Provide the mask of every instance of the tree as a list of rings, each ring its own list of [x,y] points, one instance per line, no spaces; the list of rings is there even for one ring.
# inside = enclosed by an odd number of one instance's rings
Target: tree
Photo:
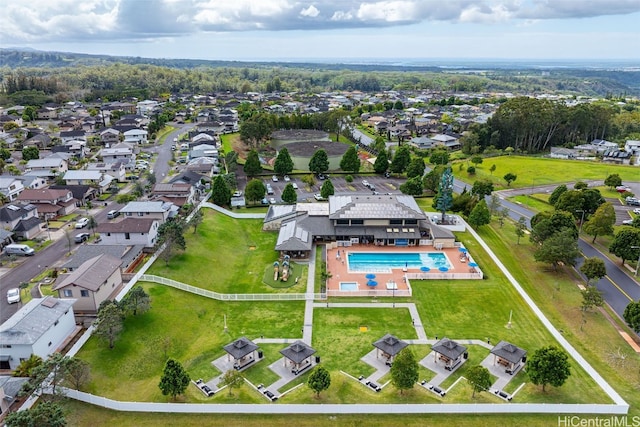
[[[255,179],[251,179],[248,183],[245,188],[245,198],[251,202],[257,202],[261,200],[265,197],[266,191],[264,184],[261,180]]]
[[[252,177],[259,175],[262,171],[262,167],[259,158],[258,152],[256,150],[252,150],[248,153],[243,169],[247,176]]]
[[[471,212],[469,216],[469,223],[473,228],[477,228],[483,225],[489,224],[491,221],[491,215],[484,199],[482,199],[476,205]]]
[[[402,395],[405,390],[411,389],[418,380],[418,364],[413,353],[409,347],[405,347],[394,358],[390,371],[392,384],[399,390]]]
[[[489,180],[483,179],[485,180],[476,180],[473,185],[471,190],[471,194],[479,198],[480,199],[484,199],[484,197],[490,195],[494,190],[493,182]]]
[[[67,424],[62,407],[56,402],[47,401],[38,404],[31,409],[9,413],[5,421],[7,427],[33,427],[37,426],[48,427],[65,427]]]
[[[197,227],[202,223],[204,219],[204,215],[200,209],[197,209],[193,214],[190,220],[189,221],[189,225],[193,227],[193,233],[195,234],[197,231]]]
[[[374,170],[377,174],[382,174],[387,171],[388,167],[389,169],[389,164],[387,152],[383,150],[379,152],[378,156],[377,156],[373,166]]]
[[[321,392],[328,389],[331,383],[330,373],[322,366],[316,366],[309,376],[307,384],[316,393],[316,397],[319,397],[320,393]]]
[[[517,179],[517,175],[513,173],[509,172],[510,173],[505,174],[503,178],[507,183],[507,184],[509,187],[511,183]]]
[[[41,357],[34,354],[30,354],[32,355],[27,359],[22,360],[18,366],[13,373],[13,376],[18,377],[32,377],[32,370],[43,364],[44,361]]]
[[[469,369],[466,374],[467,381],[469,382],[472,387],[472,398],[474,398],[476,392],[480,392],[488,390],[491,386],[492,382],[490,373],[488,369],[480,365],[477,365]]]
[[[521,216],[516,224],[515,228],[515,232],[517,237],[517,243],[519,246],[520,239],[525,235],[526,225],[526,221],[525,217]]]
[[[606,275],[606,268],[605,264],[603,260],[597,257],[591,257],[585,259],[583,264],[580,268],[580,270],[585,276],[587,280],[588,285],[590,281],[597,279],[598,280]]]
[[[555,206],[555,204],[559,198],[564,192],[568,191],[568,188],[564,184],[555,188],[548,200],[549,204],[553,206]]]
[[[342,157],[340,163],[340,167],[343,171],[352,173],[356,174],[359,172],[361,164],[360,159],[358,156],[356,146],[350,146]]]
[[[108,300],[102,303],[97,314],[97,318],[94,324],[94,333],[99,337],[108,342],[110,349],[113,349],[116,340],[123,328],[123,315],[122,310],[116,302]]]
[[[314,153],[309,163],[309,170],[316,174],[320,174],[326,172],[329,168],[329,164],[327,152],[323,149],[317,149]]]
[[[174,401],[176,396],[183,393],[187,388],[190,382],[189,376],[181,364],[177,361],[170,358],[166,362],[162,376],[160,380],[159,387],[163,395],[170,395]]]
[[[500,197],[496,194],[491,194],[488,206],[490,213],[492,216],[497,212],[500,207]]]
[[[91,370],[90,365],[86,362],[80,359],[76,358],[71,358],[67,367],[66,379],[71,385],[74,389],[79,390],[83,387],[89,382],[91,375]]]
[[[47,387],[51,389],[51,394],[55,397],[60,396],[60,390],[58,387],[67,377],[68,370],[72,359],[56,352],[52,354],[44,361],[39,365],[32,369],[29,381],[23,385],[21,392],[26,394],[42,392],[43,387]]]
[[[611,203],[607,202],[602,204],[598,207],[593,215],[587,220],[583,226],[583,230],[588,234],[593,236],[592,243],[595,243],[596,239],[599,235],[613,235],[613,229],[616,219],[615,209]]]
[[[531,219],[531,225],[532,229],[530,239],[532,242],[540,244],[548,238],[560,232],[564,229],[570,230],[576,241],[578,237],[578,230],[575,223],[575,218],[571,213],[563,211],[555,211],[551,212],[545,211],[534,215]]]
[[[480,156],[474,156],[470,159],[471,163],[472,163],[476,166],[483,163],[483,158]]]
[[[449,161],[449,153],[445,150],[436,150],[434,151],[433,151],[429,158],[429,162],[434,165],[446,165]]]
[[[475,175],[476,171],[476,168],[473,166],[469,166],[466,170],[467,174],[470,175]]]
[[[399,190],[404,194],[415,196],[421,196],[423,193],[423,182],[421,176],[417,176],[407,180],[407,181],[400,185]]]
[[[240,372],[234,369],[230,369],[222,376],[222,380],[220,386],[227,386],[230,397],[233,393],[232,392],[233,389],[241,387],[244,383],[244,379]]]
[[[583,299],[581,308],[584,313],[593,307],[601,307],[604,303],[602,292],[598,290],[596,286],[588,286],[581,292]]]
[[[297,202],[297,196],[296,192],[291,183],[287,183],[282,193],[282,199],[285,203],[289,204],[293,204]],[[326,181],[329,182],[331,181]]]
[[[28,161],[34,159],[39,159],[39,149],[35,146],[27,146],[29,147],[24,147],[22,150],[22,159],[26,161]]]
[[[640,301],[635,301],[637,302],[632,302],[628,304],[623,313],[623,317],[628,326],[633,329],[636,333],[640,333]]]
[[[167,265],[176,250],[186,250],[186,241],[184,237],[184,228],[182,223],[177,220],[172,220],[164,223],[158,228],[158,234],[155,248],[157,252],[164,244],[166,246],[160,255],[164,260],[166,265]]]
[[[134,287],[130,290],[122,301],[122,305],[126,310],[131,311],[135,317],[138,313],[142,314],[150,309],[151,302],[150,297],[140,285]]]
[[[396,173],[404,173],[409,164],[411,160],[411,156],[410,151],[408,146],[404,145],[397,149],[392,161],[390,167],[391,172]]]
[[[495,164],[492,164],[492,165],[489,170],[490,170],[491,176],[493,173],[497,168]]]
[[[322,198],[327,199],[332,195],[334,194],[335,190],[331,180],[326,180],[323,184],[321,188],[320,193]]]
[[[452,195],[453,191],[453,176],[451,168],[447,167],[443,173],[441,177],[437,195],[436,203],[436,207],[441,214],[443,223],[446,210],[452,207],[453,201]]]
[[[551,263],[555,272],[560,263],[573,266],[576,262],[576,258],[580,257],[580,252],[576,238],[569,229],[564,229],[558,233],[553,235],[544,241],[540,247],[534,253],[534,259],[539,262],[544,262]]]
[[[555,387],[561,387],[571,374],[570,369],[570,365],[567,354],[563,351],[552,345],[553,346],[544,347],[536,350],[528,361],[526,366],[527,373],[533,384],[542,385],[542,391],[545,392],[545,386],[549,384]]]
[[[609,247],[609,251],[622,259],[621,265],[624,265],[625,260],[637,260],[640,254],[640,235],[640,229],[629,227],[622,227],[615,235],[614,240]]]
[[[412,159],[407,168],[407,178],[412,178],[417,177],[422,178],[425,170],[425,166],[424,161],[421,157],[417,157]]]
[[[286,147],[282,147],[279,151],[274,164],[274,172],[278,175],[284,176],[292,172],[294,167],[294,164]]]
[[[606,177],[604,184],[612,189],[615,187],[622,185],[622,180],[619,174],[611,174]]]
[[[91,231],[94,236],[95,234],[95,229],[97,228],[98,224],[94,216],[90,215],[89,217],[88,215],[88,222],[87,226]]]
[[[213,183],[212,190],[212,199],[214,203],[220,206],[229,206],[231,201],[231,192],[228,185],[225,180],[220,174],[215,179]]]
[[[9,159],[11,157],[11,153],[8,149],[4,148],[0,148],[0,159],[5,160]]]

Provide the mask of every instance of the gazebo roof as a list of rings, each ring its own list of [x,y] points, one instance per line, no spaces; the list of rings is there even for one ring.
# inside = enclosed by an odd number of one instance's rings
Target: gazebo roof
[[[403,349],[409,344],[401,340],[390,334],[387,334],[377,341],[373,343],[373,346],[381,350],[385,353],[394,356],[398,353]]]
[[[504,341],[500,341],[490,352],[495,355],[512,363],[518,363],[528,353],[524,350],[508,342]]]
[[[245,356],[258,349],[258,346],[250,340],[245,337],[241,337],[235,341],[223,347],[225,351],[235,358],[235,359],[239,359]]]
[[[316,350],[299,340],[297,340],[288,347],[279,352],[286,358],[296,363],[300,363],[312,355],[316,353]]]
[[[468,349],[466,347],[461,345],[454,341],[444,337],[432,346],[432,350],[449,358],[450,359],[456,359]]]

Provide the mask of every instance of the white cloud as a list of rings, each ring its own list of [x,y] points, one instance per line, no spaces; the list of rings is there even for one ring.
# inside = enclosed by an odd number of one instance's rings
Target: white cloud
[[[398,22],[405,22],[414,21],[418,18],[417,14],[418,10],[416,2],[412,1],[378,1],[380,2],[368,3],[363,3],[359,6],[356,16],[362,21],[375,21]]]
[[[310,5],[309,7],[300,11],[300,15],[303,16],[308,17],[312,17],[314,18],[318,16],[320,12],[319,11],[314,5]]]

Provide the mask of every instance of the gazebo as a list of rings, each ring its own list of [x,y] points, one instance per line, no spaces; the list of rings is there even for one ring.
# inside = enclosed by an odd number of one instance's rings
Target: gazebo
[[[434,352],[434,359],[436,364],[440,361],[444,362],[444,366],[446,370],[452,370],[465,359],[468,357],[467,349],[465,346],[461,345],[454,341],[444,337],[431,347]]]
[[[526,357],[527,353],[525,350],[505,341],[501,341],[494,346],[490,353],[494,355],[494,365],[497,363],[505,368],[505,372],[512,375],[526,362]]]
[[[377,341],[372,344],[377,349],[376,354],[376,358],[380,358],[380,352],[382,356],[387,359],[386,363],[391,364],[395,356],[403,349],[409,345],[405,342],[390,334],[387,334]]]
[[[284,357],[284,366],[291,365],[293,374],[297,375],[312,366],[311,356],[317,351],[300,340],[297,340],[288,347],[279,351]]]
[[[258,348],[258,346],[250,340],[245,337],[242,337],[223,347],[228,355],[228,360],[233,359],[233,363],[234,369],[239,370],[247,365],[256,361],[255,352]]]

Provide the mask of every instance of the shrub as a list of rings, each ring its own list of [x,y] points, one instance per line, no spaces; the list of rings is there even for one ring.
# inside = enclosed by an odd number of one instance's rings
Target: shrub
[[[476,172],[476,168],[473,166],[469,166],[467,169],[467,173],[470,175],[474,175]]]
[[[348,183],[352,183],[354,179],[352,175],[351,176],[350,174],[345,176],[345,181]]]

